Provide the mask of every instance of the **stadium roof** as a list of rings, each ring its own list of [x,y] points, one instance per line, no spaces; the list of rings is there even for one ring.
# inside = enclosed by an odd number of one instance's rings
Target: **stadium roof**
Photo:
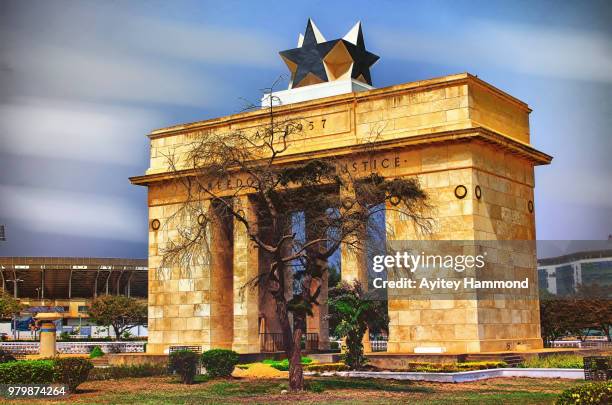
[[[0,279],[3,291],[15,295],[19,298],[46,299],[93,298],[100,294],[126,295],[138,297],[147,297],[148,275],[147,259],[95,258],[61,257],[0,257]]]

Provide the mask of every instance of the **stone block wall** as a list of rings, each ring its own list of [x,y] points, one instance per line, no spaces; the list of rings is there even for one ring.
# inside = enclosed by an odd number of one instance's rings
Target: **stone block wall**
[[[433,221],[432,233],[424,235],[408,220],[390,209],[385,216],[388,240],[416,239],[455,240],[535,240],[533,201],[533,165],[549,163],[551,158],[529,146],[529,109],[526,104],[469,74],[460,74],[357,93],[346,94],[279,107],[275,113],[275,120],[299,120],[304,130],[293,142],[284,160],[332,156],[341,158],[348,171],[357,176],[375,172],[387,177],[416,177],[429,196]],[[273,303],[261,289],[243,288],[267,263],[249,240],[242,225],[234,223],[228,233],[212,231],[211,256],[191,267],[190,275],[177,268],[161,269],[161,253],[168,241],[179,234],[172,216],[183,196],[169,181],[168,156],[176,156],[180,164],[191,141],[199,136],[208,136],[226,131],[256,131],[269,120],[266,109],[156,130],[151,133],[151,163],[146,175],[131,179],[133,183],[149,186],[149,217],[160,221],[163,227],[149,232],[149,353],[161,353],[171,345],[199,344],[205,349],[212,347],[231,347],[240,352],[259,352],[259,332],[278,332]],[[475,352],[487,350],[504,350],[521,342],[537,348],[540,344],[537,300],[474,294],[433,300],[389,300],[390,329],[389,352],[410,352],[420,346],[444,346],[450,352]],[[502,249],[498,254],[499,260],[493,271],[535,275],[535,252],[526,248],[518,252]],[[365,258],[359,253],[342,249],[342,279],[366,281]],[[320,316],[308,320],[308,330],[324,332],[325,324]],[[251,215],[256,215],[247,196],[240,196],[240,202]],[[466,186],[467,196],[461,200],[453,192],[458,184]],[[481,189],[481,199],[475,196],[476,185]],[[352,190],[340,190],[341,195],[350,196]],[[516,258],[511,267],[507,266],[509,257]]]
[[[397,176],[415,175],[413,170],[421,170],[417,177],[429,196],[432,207],[433,231],[430,235],[421,234],[412,223],[393,211],[387,212],[387,232],[389,240],[495,240],[506,241],[510,240],[531,241],[535,238],[534,214],[529,212],[528,204],[533,198],[533,165],[524,159],[482,143],[475,142],[444,147],[433,146],[406,153],[411,154],[415,162],[408,173],[401,170],[396,171]],[[463,293],[447,299],[427,297],[408,299],[389,300],[390,330],[388,351],[411,352],[416,347],[444,347],[449,353],[491,351],[515,349],[517,344],[526,344],[533,348],[541,348],[537,288],[535,245],[526,242],[513,244],[492,244],[487,246],[487,273],[464,273],[461,277],[475,277],[482,280],[522,280],[529,276],[532,283],[529,290],[521,294],[514,290],[510,293],[486,294],[479,290],[467,295]],[[456,197],[454,191],[459,184],[467,188],[467,196],[461,200]],[[480,187],[480,199],[476,192],[476,186]]]
[[[156,219],[160,221],[161,227],[157,230],[150,229],[149,236],[149,292],[148,339],[147,352],[155,354],[164,353],[171,345],[199,345],[209,348],[211,339],[211,291],[210,260],[202,260],[192,264],[188,271],[180,266],[168,267],[162,267],[162,252],[167,246],[168,240],[178,236],[178,224],[187,218],[175,216],[180,206],[176,204],[169,204],[149,207],[149,216],[151,220]]]

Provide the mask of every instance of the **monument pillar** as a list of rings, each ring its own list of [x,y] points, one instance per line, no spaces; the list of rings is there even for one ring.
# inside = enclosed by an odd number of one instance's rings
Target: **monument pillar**
[[[351,243],[360,244],[366,240],[366,231],[365,226],[361,229],[358,235],[354,235],[352,240],[347,239],[347,243],[342,244],[341,249],[341,280],[346,282],[351,283],[355,280],[359,281],[364,289],[367,289],[368,285],[366,252],[364,247],[356,248],[351,247]],[[351,206],[354,202],[356,197],[354,189],[351,182],[347,182],[348,184],[340,188],[340,196],[343,207],[349,207],[344,209],[352,210]]]
[[[260,310],[259,305],[261,288],[246,285],[259,275],[259,253],[255,243],[250,240],[246,229],[243,223],[234,218],[233,231],[233,301],[234,305],[233,316],[233,350],[240,353],[255,353],[260,351]],[[256,218],[257,214],[255,206],[246,194],[235,199],[236,208],[241,209],[249,224],[257,228]]]
[[[233,218],[223,204],[218,202],[211,202],[209,210],[211,220],[211,240],[210,253],[211,257],[210,276],[210,348],[218,348],[231,349],[233,344],[233,325],[227,321],[233,318],[234,308],[234,303],[233,299],[234,291],[233,262]]]
[[[367,238],[365,225],[352,239],[341,245],[341,281],[351,284],[356,280],[360,282],[364,290],[368,290],[368,276],[366,250],[364,245],[359,246],[360,243],[364,244]],[[356,199],[356,191],[353,186],[353,182],[347,181],[345,186],[341,186],[339,192],[340,194],[341,204],[345,209],[350,210]],[[364,335],[363,342],[364,352],[371,352],[371,348],[368,329]],[[354,242],[359,248],[353,248],[350,244]]]
[[[306,318],[306,333],[316,333],[318,336],[318,350],[329,350],[329,322],[327,318],[328,312],[328,307],[327,303],[328,295],[328,273],[326,270],[320,280],[313,280],[311,284],[311,293],[315,293],[320,286],[320,292],[317,301],[319,305],[313,306],[312,311],[313,315]],[[306,240],[314,240],[319,237],[325,237],[325,235],[317,235],[316,224],[312,224],[313,219],[306,211],[305,216],[305,222]],[[326,247],[322,244],[313,247],[313,249],[323,250]],[[327,267],[327,260],[319,265]]]

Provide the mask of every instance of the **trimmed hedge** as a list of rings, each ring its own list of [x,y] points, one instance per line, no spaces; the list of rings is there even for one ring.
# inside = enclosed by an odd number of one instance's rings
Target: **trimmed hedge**
[[[89,373],[93,368],[93,364],[88,360],[83,358],[74,357],[72,358],[57,358],[53,360],[54,366],[54,377],[55,381],[67,385],[72,393],[73,393],[80,384],[87,380]]]
[[[195,376],[199,361],[199,355],[195,352],[187,350],[180,350],[170,354],[169,359],[169,369],[171,372],[176,371],[180,376],[183,384],[192,384]]]
[[[470,371],[490,369],[507,367],[507,363],[503,362],[476,362],[454,363],[438,363],[416,362],[408,363],[408,367],[397,371],[424,372],[438,372],[447,373],[466,371]]]
[[[239,359],[238,353],[234,351],[225,349],[213,349],[202,353],[201,357],[202,363],[206,370],[207,375],[211,377],[230,377]]]
[[[168,374],[168,369],[166,366],[153,364],[142,364],[144,365],[121,366],[112,366],[104,368],[94,368],[89,374],[88,380],[94,381],[115,379],[160,376]]]
[[[557,399],[555,404],[560,405],[607,405],[612,403],[612,381],[607,382],[589,383],[582,385],[563,391],[561,395]]]
[[[55,382],[55,377],[54,360],[28,360],[26,361],[14,361],[0,364],[0,384],[47,384]]]
[[[86,381],[89,373],[93,367],[92,363],[86,359],[82,358],[56,358],[54,359],[14,361],[4,363],[0,363],[0,384],[44,384],[59,383],[67,385],[72,393],[82,382]]]

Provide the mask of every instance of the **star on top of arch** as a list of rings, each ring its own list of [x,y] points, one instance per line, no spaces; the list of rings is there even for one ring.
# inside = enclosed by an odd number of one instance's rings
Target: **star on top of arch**
[[[312,20],[309,19],[303,37],[300,33],[298,40],[298,47],[280,52],[281,57],[291,71],[292,77],[289,88],[295,88],[329,81],[354,79],[370,85],[372,84],[369,68],[378,60],[378,56],[366,50],[360,21],[342,38],[329,41],[327,42]]]

